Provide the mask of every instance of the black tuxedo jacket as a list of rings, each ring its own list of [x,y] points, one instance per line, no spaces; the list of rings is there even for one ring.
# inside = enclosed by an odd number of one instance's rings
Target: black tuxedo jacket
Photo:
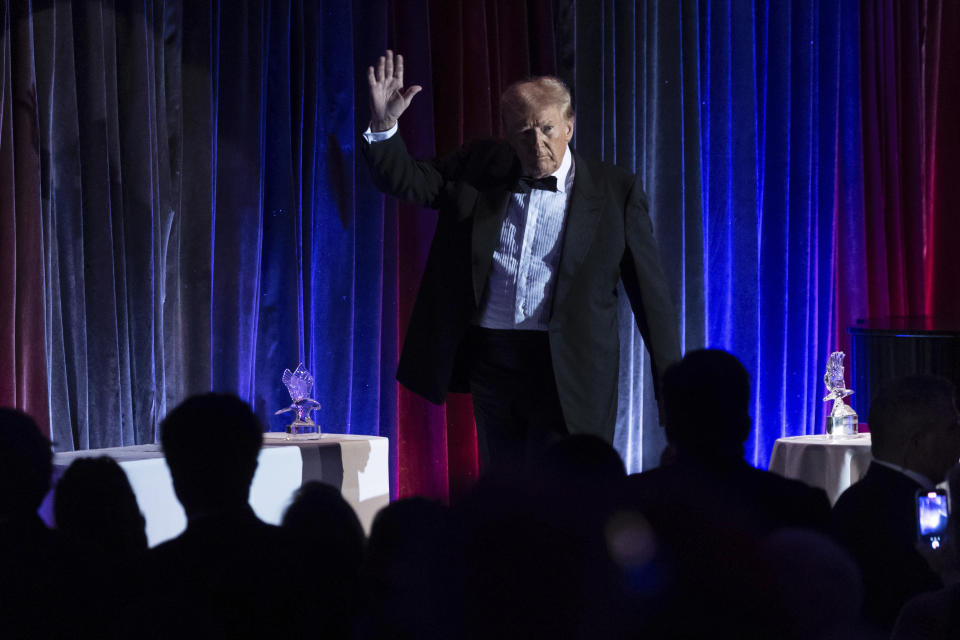
[[[884,466],[872,463],[864,477],[849,488],[839,497],[833,508],[833,520],[837,535],[858,562],[862,570],[865,587],[864,617],[888,630],[892,628],[900,609],[906,601],[919,593],[941,588],[943,583],[915,548],[917,536],[915,496],[921,485],[904,474]]]
[[[548,331],[555,377],[565,421],[571,433],[593,433],[612,441],[616,416],[619,348],[617,282],[622,279],[650,356],[657,388],[664,368],[680,357],[677,324],[647,211],[647,199],[638,179],[614,166],[593,162],[574,152],[574,181],[566,221]],[[519,160],[504,140],[483,140],[468,144],[451,155],[431,161],[412,160],[400,135],[395,135],[386,141],[360,144],[378,188],[391,195],[439,211],[438,222],[399,363],[397,377],[402,384],[434,403],[443,403],[447,391],[468,391],[469,370],[464,338],[482,302],[512,187],[521,172]]]

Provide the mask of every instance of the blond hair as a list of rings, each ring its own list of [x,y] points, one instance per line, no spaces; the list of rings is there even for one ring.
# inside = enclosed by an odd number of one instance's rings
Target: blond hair
[[[523,114],[531,107],[557,106],[566,119],[573,119],[575,114],[570,91],[566,84],[559,78],[554,76],[539,76],[512,83],[501,95],[500,109],[501,121],[505,129],[508,114]]]

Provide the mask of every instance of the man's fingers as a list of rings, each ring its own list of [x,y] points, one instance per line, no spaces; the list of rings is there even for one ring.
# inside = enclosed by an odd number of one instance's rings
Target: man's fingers
[[[371,87],[375,86],[376,82],[374,67],[369,65],[367,72],[368,83]]]
[[[422,90],[422,87],[418,85],[412,85],[406,89],[402,95],[405,102],[409,103],[412,98],[419,92]]]
[[[396,57],[396,64],[394,74],[398,81],[400,86],[403,87],[403,73],[404,75],[403,56],[399,54]]]
[[[380,56],[378,60],[376,71],[376,82],[383,82],[384,76],[385,59],[384,56]]]
[[[393,77],[394,71],[394,59],[392,50],[387,49],[386,53],[385,72],[384,78],[389,79]]]

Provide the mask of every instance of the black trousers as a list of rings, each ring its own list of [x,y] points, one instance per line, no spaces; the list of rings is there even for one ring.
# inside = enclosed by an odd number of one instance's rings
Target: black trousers
[[[547,331],[498,330],[472,327],[470,331],[471,369],[470,383],[477,429],[479,453],[482,473],[503,467],[523,465],[555,441],[567,434],[554,376]]]

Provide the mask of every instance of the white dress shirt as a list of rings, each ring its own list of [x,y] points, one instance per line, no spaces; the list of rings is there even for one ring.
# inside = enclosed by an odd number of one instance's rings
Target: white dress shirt
[[[567,209],[572,188],[574,175],[572,155],[568,146],[558,170],[552,174],[557,180],[557,192],[535,189],[527,193],[514,193],[509,200],[487,287],[482,301],[477,324],[483,327],[497,329],[546,330],[550,317],[557,267],[558,269]]]
[[[549,321],[566,217],[575,171],[572,155],[568,145],[559,168],[552,174],[557,180],[557,192],[535,189],[527,193],[513,193],[508,203],[498,245],[493,256],[493,266],[475,323],[490,329],[546,330]],[[397,133],[398,127],[396,123],[391,129],[383,132],[373,132],[368,128],[363,135],[370,144],[388,139]]]

